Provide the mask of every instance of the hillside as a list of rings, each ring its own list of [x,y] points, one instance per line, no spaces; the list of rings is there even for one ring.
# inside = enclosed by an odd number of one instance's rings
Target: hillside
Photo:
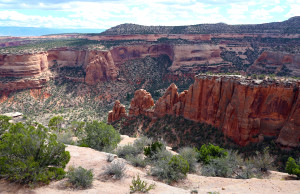
[[[232,193],[256,193],[267,194],[277,192],[288,192],[294,194],[298,193],[299,181],[290,180],[289,174],[272,171],[265,179],[238,179],[214,177],[207,177],[194,174],[188,174],[186,180],[170,185],[164,183],[157,180],[152,176],[147,175],[147,169],[133,166],[126,162],[126,168],[127,168],[125,177],[120,180],[108,179],[104,180],[100,175],[103,171],[103,167],[108,166],[109,162],[106,160],[108,153],[96,151],[90,148],[86,148],[69,145],[66,150],[70,151],[71,159],[68,166],[72,165],[76,167],[81,166],[87,169],[92,169],[95,177],[92,187],[84,190],[78,190],[71,188],[66,185],[66,179],[53,182],[48,185],[33,189],[28,188],[14,183],[9,183],[3,180],[0,180],[0,193],[40,193],[49,194],[56,193],[60,194],[85,193],[106,193],[110,194],[129,193],[129,186],[133,177],[139,175],[141,179],[149,183],[155,183],[156,187],[155,189],[150,191],[149,193],[159,193],[163,194],[174,193],[184,193],[188,194],[192,191],[205,194],[209,192]],[[132,143],[134,139],[126,138],[119,144],[125,145],[128,143]],[[118,157],[117,161],[126,161],[123,159]]]
[[[201,24],[185,26],[146,26],[134,24],[127,24],[129,23],[119,25],[111,28],[101,33],[101,35],[118,35],[141,34],[203,34],[226,33],[268,33],[291,34],[295,34],[300,33],[300,16],[296,16],[282,22],[276,22],[261,24],[237,25],[229,25],[224,23],[210,24]]]

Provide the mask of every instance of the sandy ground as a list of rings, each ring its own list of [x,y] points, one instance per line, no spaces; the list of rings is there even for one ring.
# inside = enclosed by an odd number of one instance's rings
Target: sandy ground
[[[249,179],[245,180],[225,178],[199,176],[194,174],[189,174],[186,179],[172,186],[156,181],[150,176],[148,176],[145,169],[136,168],[126,163],[126,176],[120,180],[109,179],[107,180],[100,176],[101,172],[103,172],[103,168],[110,163],[106,161],[107,157],[107,153],[97,151],[90,148],[86,148],[68,145],[67,149],[71,155],[71,159],[67,167],[71,165],[76,167],[81,166],[88,169],[93,169],[94,177],[95,179],[91,188],[84,190],[77,190],[67,187],[65,179],[53,182],[48,185],[33,189],[25,188],[19,185],[0,180],[0,193],[7,194],[14,193],[21,194],[25,193],[32,194],[67,194],[76,193],[99,194],[116,194],[129,193],[129,187],[134,176],[139,174],[142,180],[144,180],[149,183],[155,183],[157,187],[149,192],[151,193],[172,194],[191,193],[192,190],[196,190],[200,193],[214,192],[225,193],[247,193],[264,194],[285,193],[300,194],[300,180],[286,180],[289,176],[285,173],[283,173],[272,171],[268,179]],[[134,138],[130,138],[125,136],[119,145],[125,145],[134,141]],[[114,159],[116,160],[125,161],[122,159]]]

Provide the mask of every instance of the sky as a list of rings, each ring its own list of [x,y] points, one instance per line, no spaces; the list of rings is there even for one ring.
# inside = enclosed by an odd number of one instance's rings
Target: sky
[[[109,0],[91,0],[87,1],[75,0],[0,0],[0,26],[38,27],[55,28],[73,28],[106,29],[124,23],[132,23],[144,25],[167,25],[171,26],[178,25],[186,25],[206,23],[216,23],[223,22],[229,24],[256,24],[277,21],[283,21],[291,17],[300,15],[300,0]]]

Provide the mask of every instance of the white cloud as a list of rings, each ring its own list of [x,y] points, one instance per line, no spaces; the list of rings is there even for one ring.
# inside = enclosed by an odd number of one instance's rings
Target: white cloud
[[[121,23],[135,23],[145,25],[184,25],[204,23],[210,23],[225,22],[230,24],[253,23],[259,23],[271,20],[277,14],[282,14],[287,12],[284,7],[279,3],[284,0],[266,0],[262,1],[252,0],[231,0],[229,6],[226,0],[204,0],[200,1],[194,0],[90,0],[86,2],[81,0],[28,0],[22,3],[21,0],[0,0],[0,9],[10,9],[16,11],[8,11],[0,13],[0,20],[5,20],[0,23],[14,24],[30,26],[39,26],[73,28],[96,28],[101,29],[108,28]],[[53,10],[52,16],[43,16],[23,14],[17,11],[22,9]],[[284,17],[294,16],[300,10],[297,4],[300,0],[287,0],[293,3],[294,7],[286,5],[290,10]],[[62,16],[58,17],[54,15],[58,12],[65,13],[65,17]]]

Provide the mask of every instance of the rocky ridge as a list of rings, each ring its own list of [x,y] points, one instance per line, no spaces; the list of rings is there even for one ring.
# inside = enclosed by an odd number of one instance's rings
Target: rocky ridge
[[[139,115],[145,115],[151,117],[154,122],[156,117],[162,117],[167,114],[171,115],[182,116],[187,119],[212,125],[222,130],[224,134],[238,144],[244,146],[251,142],[256,142],[263,141],[264,138],[269,137],[275,138],[282,146],[293,147],[299,146],[300,134],[300,97],[299,92],[300,86],[300,82],[287,82],[259,80],[253,80],[240,76],[231,76],[199,75],[195,77],[195,82],[186,90],[178,94],[176,85],[172,84],[166,91],[164,95],[156,102],[154,107],[150,106],[143,106],[148,104],[153,100],[149,97],[140,99],[140,95],[135,95],[131,109],[135,109],[135,104],[139,104],[139,107],[148,107],[148,109],[143,108],[142,112],[136,111],[135,114],[124,115],[125,117],[132,118]],[[147,92],[143,90],[138,90],[136,94]]]

